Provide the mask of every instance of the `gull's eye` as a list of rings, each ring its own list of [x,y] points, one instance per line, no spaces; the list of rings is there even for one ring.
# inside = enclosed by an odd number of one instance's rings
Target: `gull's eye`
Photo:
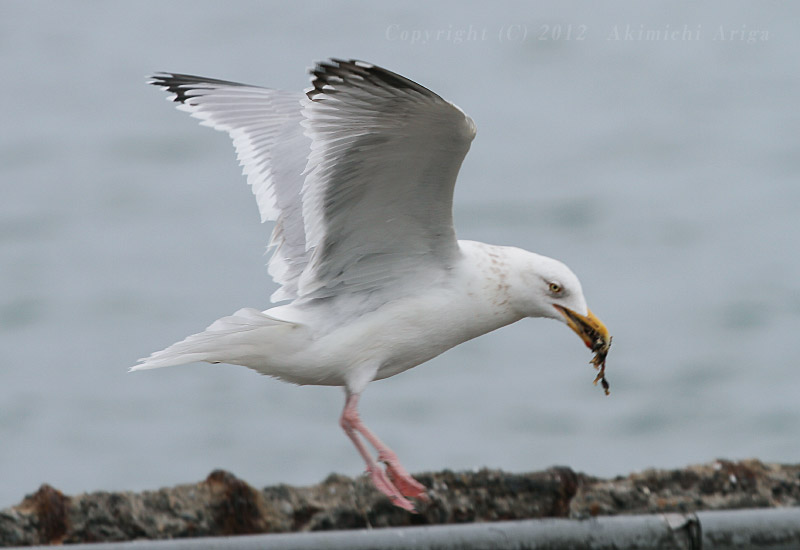
[[[562,292],[562,287],[559,283],[555,282],[550,282],[548,287],[550,292],[553,294],[558,294]]]

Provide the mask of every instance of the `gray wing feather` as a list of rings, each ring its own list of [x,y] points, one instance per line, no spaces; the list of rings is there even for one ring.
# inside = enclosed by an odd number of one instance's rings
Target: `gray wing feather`
[[[458,108],[431,91],[399,75],[360,61],[333,60],[318,64],[313,70],[312,88],[303,95],[194,76],[168,73],[156,74],[150,82],[172,93],[171,99],[204,124],[230,134],[246,177],[255,195],[263,220],[276,220],[270,245],[275,248],[269,264],[269,273],[282,287],[272,296],[273,300],[325,298],[340,295],[371,295],[380,290],[385,300],[390,292],[404,292],[448,269],[459,253],[452,222],[452,196],[457,173],[475,134],[475,123]]]
[[[274,301],[296,298],[298,278],[306,266],[306,246],[300,193],[304,179],[303,173],[312,141],[303,133],[301,103],[303,95],[196,76],[166,73],[159,73],[150,82],[172,93],[171,99],[203,124],[228,133],[232,139],[241,165],[257,201],[262,220],[276,220],[270,244],[274,251],[269,263],[269,274],[282,286],[272,297]]]
[[[458,108],[424,87],[393,73],[364,62],[334,60],[318,64],[312,72],[314,80],[302,113],[312,145],[303,188],[303,215],[307,245],[312,254],[299,282],[300,296],[323,297],[342,293],[367,292],[389,288],[402,289],[404,280],[417,284],[422,271],[440,271],[450,266],[459,252],[452,220],[452,195],[458,171],[475,134],[475,124]]]

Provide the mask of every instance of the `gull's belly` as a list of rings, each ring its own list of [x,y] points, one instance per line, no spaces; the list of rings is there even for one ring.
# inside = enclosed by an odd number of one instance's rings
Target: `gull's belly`
[[[489,327],[485,330],[478,330],[452,311],[431,308],[410,319],[401,315],[388,320],[385,324],[372,328],[366,336],[379,344],[380,348],[375,355],[380,363],[375,379],[381,379],[389,377],[419,365],[464,342],[497,327]]]
[[[418,292],[391,300],[371,311],[348,316],[342,312],[358,310],[346,302],[327,302],[317,306],[279,306],[266,313],[304,326],[303,335],[292,344],[293,352],[269,359],[270,366],[259,370],[298,384],[342,385],[357,386],[370,380],[390,377],[431,359],[461,343],[516,321],[524,317],[510,305],[503,275],[491,261],[487,245],[466,242],[461,244],[466,259],[445,279]]]
[[[345,381],[349,371],[367,366],[378,367],[374,379],[387,378],[423,363],[461,343],[515,321],[521,318],[504,308],[498,309],[477,300],[464,299],[464,294],[436,292],[387,304],[352,323],[337,329],[323,337],[308,350],[318,358],[325,357],[334,371],[342,373]]]

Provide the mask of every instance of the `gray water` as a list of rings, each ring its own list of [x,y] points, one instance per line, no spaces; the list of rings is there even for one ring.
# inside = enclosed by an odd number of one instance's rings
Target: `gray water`
[[[800,369],[796,358],[800,311],[798,101],[800,37],[798,4],[738,2],[668,3],[612,2],[460,3],[348,3],[187,2],[5,1],[0,4],[0,354],[0,506],[12,505],[45,481],[68,493],[97,490],[138,490],[198,480],[220,466],[255,484],[313,484],[334,471],[357,476],[363,464],[336,424],[343,399],[340,389],[288,386],[240,367],[195,365],[128,375],[126,367],[243,306],[266,308],[274,287],[265,270],[267,236],[226,136],[202,127],[164,101],[164,93],[144,83],[153,70],[186,72],[294,90],[307,87],[310,62],[332,56],[363,58],[406,75],[457,103],[476,120],[479,130],[457,185],[455,213],[459,237],[519,246],[562,259],[581,277],[590,305],[615,336],[607,367],[612,396],[593,386],[589,352],[559,323],[530,319],[467,343],[410,372],[370,386],[362,401],[362,416],[398,453],[410,471],[491,467],[523,472],[560,464],[604,476],[652,467],[673,467],[725,457],[800,462]]]

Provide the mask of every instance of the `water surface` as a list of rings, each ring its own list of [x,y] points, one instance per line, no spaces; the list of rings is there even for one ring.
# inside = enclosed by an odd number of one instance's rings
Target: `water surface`
[[[343,395],[339,389],[289,386],[239,367],[195,365],[135,374],[125,372],[137,360],[244,306],[266,308],[274,287],[263,266],[270,227],[262,225],[227,138],[170,107],[144,77],[155,70],[178,71],[296,90],[309,85],[305,70],[313,60],[334,56],[363,58],[404,74],[460,105],[479,125],[457,187],[455,214],[459,237],[524,247],[562,259],[581,276],[590,305],[615,334],[608,370],[612,396],[592,386],[588,352],[571,332],[553,321],[528,320],[460,346],[426,365],[369,387],[361,410],[368,424],[396,449],[410,471],[491,467],[525,472],[560,463],[592,474],[611,475],[649,467],[672,467],[721,457],[800,461],[800,376],[794,348],[800,323],[798,139],[800,135],[797,6],[717,2],[659,5],[608,1],[598,14],[591,3],[391,4],[328,2],[295,7],[264,2],[9,2],[0,4],[0,60],[3,124],[0,139],[0,467],[0,506],[12,505],[45,481],[68,493],[96,490],[139,490],[201,479],[215,467],[227,468],[255,485],[316,483],[332,471],[357,476],[363,465],[337,425]]]

